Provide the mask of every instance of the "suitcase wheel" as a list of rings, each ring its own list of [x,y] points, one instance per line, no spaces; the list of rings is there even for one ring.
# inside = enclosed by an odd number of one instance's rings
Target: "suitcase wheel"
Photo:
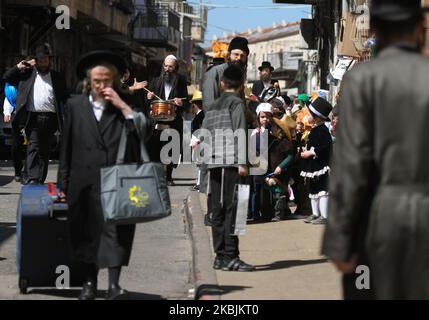
[[[19,278],[19,284],[20,294],[26,295],[28,292],[27,293],[28,286],[27,288],[28,284],[27,279],[23,278]]]

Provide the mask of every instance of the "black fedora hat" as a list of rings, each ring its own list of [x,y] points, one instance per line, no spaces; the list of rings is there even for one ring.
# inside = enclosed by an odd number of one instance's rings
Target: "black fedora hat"
[[[35,50],[35,58],[38,59],[45,57],[51,57],[52,55],[52,53],[50,45],[48,43],[44,43],[39,45],[38,45]]]
[[[110,50],[96,50],[87,53],[82,56],[79,61],[76,67],[77,76],[81,79],[85,78],[87,70],[93,67],[102,62],[106,62],[112,64],[117,68],[121,77],[127,69],[127,64],[124,58],[114,52]]]
[[[372,0],[371,3],[370,13],[371,17],[386,21],[397,22],[407,20],[429,10],[429,7],[421,7],[421,0]]]
[[[262,62],[262,64],[259,68],[258,67],[259,71],[261,71],[266,68],[269,68],[271,72],[275,70],[274,69],[271,64],[270,62],[266,61]]]
[[[320,97],[317,97],[308,107],[310,112],[326,121],[330,122],[329,116],[333,109],[332,105],[326,100]]]

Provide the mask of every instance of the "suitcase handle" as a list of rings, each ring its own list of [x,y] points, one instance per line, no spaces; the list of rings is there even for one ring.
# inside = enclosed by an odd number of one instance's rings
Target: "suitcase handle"
[[[66,199],[65,198],[61,198],[57,190],[56,186],[53,182],[49,182],[48,185],[48,194],[54,203],[65,203],[66,201]]]
[[[66,203],[61,201],[61,200],[58,196],[55,185],[53,184],[48,184],[48,196],[42,197],[41,200],[43,206],[47,209],[49,218],[58,220],[63,221],[67,220],[67,205]],[[59,215],[55,214],[54,215],[55,211],[59,212],[64,212],[64,215]],[[57,208],[56,207],[61,210],[55,210]]]
[[[56,187],[54,183],[53,182],[49,182],[48,185],[48,195],[54,200],[56,200],[58,197],[58,195]]]

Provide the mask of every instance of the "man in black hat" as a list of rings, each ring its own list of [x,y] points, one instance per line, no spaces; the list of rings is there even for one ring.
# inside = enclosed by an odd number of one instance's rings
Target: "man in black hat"
[[[203,108],[208,112],[211,104],[221,95],[221,90],[220,86],[224,71],[231,65],[235,65],[242,69],[244,74],[242,92],[240,92],[240,96],[245,97],[244,90],[244,79],[246,76],[248,58],[250,51],[248,47],[248,39],[241,37],[236,37],[231,40],[228,50],[227,62],[223,63],[212,68],[205,73],[202,89],[203,99]],[[205,194],[207,189],[207,171],[204,164],[201,167],[201,175],[200,192]],[[211,214],[210,201],[208,201],[208,219]]]
[[[331,177],[329,216],[321,252],[331,259],[338,270],[344,274],[343,281],[345,298],[408,299],[429,299],[429,279],[426,275],[429,269],[428,245],[429,241],[429,198],[428,194],[429,177],[428,173],[429,153],[426,146],[429,139],[428,120],[429,92],[426,87],[429,80],[429,60],[421,54],[425,39],[425,21],[420,0],[372,0],[371,15],[371,27],[376,36],[378,55],[373,61],[358,66],[345,75],[339,110],[339,118]],[[407,101],[407,108],[398,108],[398,101]],[[413,122],[402,121],[398,126],[398,119],[407,119],[414,114]],[[370,267],[356,269],[359,264]]]
[[[49,159],[50,147],[54,134],[58,129],[61,133],[62,127],[62,107],[68,96],[67,90],[64,78],[60,73],[50,69],[50,58],[52,55],[49,44],[41,44],[36,49],[35,59],[30,61],[22,61],[15,67],[7,71],[4,75],[4,79],[18,88],[17,100],[16,115],[12,123],[13,128],[19,131],[21,128],[25,128],[25,133],[29,140],[27,148],[26,165],[27,182],[33,184],[43,184],[47,176]],[[14,174],[18,175],[21,173],[17,172]]]
[[[264,61],[260,67],[258,69],[260,72],[260,80],[256,81],[253,85],[252,89],[252,93],[262,101],[264,97],[260,95],[268,89],[273,86],[276,81],[272,79],[272,73],[274,69],[269,61]]]
[[[210,69],[205,75],[202,90],[203,88],[203,107],[206,109],[213,101],[219,97],[221,93],[220,86],[220,82],[224,71],[231,65],[236,65],[240,67],[246,74],[248,58],[250,51],[248,47],[248,39],[241,37],[237,37],[232,39],[229,45],[228,51],[227,62],[216,66]]]
[[[134,235],[135,225],[124,225],[118,226],[104,222],[100,197],[100,168],[116,164],[119,143],[123,127],[126,126],[128,135],[125,162],[137,162],[140,158],[140,140],[147,140],[151,127],[144,114],[133,111],[136,106],[131,105],[125,91],[121,91],[121,77],[126,69],[126,63],[121,57],[108,50],[101,50],[91,52],[82,57],[77,67],[79,78],[87,78],[91,88],[89,94],[77,95],[67,102],[63,137],[61,144],[59,175],[59,184],[62,197],[66,197],[69,208],[69,222],[72,248],[76,259],[84,265],[86,279],[79,300],[92,300],[96,298],[98,269],[108,268],[109,279],[107,299],[115,299],[125,295],[126,291],[119,286],[121,267],[129,264]]]

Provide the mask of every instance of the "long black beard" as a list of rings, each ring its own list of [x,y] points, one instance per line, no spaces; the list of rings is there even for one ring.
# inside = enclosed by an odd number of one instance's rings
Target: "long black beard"
[[[177,77],[177,75],[174,71],[174,73],[163,72],[162,74],[162,78],[164,83],[168,83],[170,84],[174,83]]]
[[[246,64],[241,61],[242,60],[239,60],[235,61],[230,61],[228,62],[229,66],[230,66],[234,65],[239,67],[243,70],[241,71],[245,71],[246,67]]]
[[[271,79],[271,77],[269,76],[262,76],[260,77],[263,82],[269,82]]]

